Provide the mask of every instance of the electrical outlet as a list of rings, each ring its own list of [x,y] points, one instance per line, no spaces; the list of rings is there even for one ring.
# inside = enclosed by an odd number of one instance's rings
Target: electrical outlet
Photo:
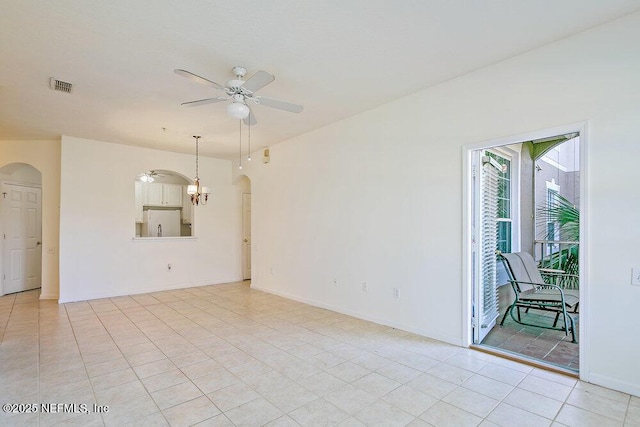
[[[631,284],[635,286],[640,286],[640,267],[636,267],[638,268],[632,268],[632,277]]]
[[[172,269],[172,264],[170,263],[168,264],[167,265],[167,271],[171,271]]]
[[[364,292],[368,292],[368,287],[366,282],[363,282],[362,285],[362,291]]]
[[[334,278],[333,281],[333,285],[336,286],[337,286],[338,282],[337,278]]]
[[[393,295],[395,299],[399,299],[399,288],[393,288]]]
[[[275,274],[275,270],[273,266],[271,266],[270,269],[270,274]]]

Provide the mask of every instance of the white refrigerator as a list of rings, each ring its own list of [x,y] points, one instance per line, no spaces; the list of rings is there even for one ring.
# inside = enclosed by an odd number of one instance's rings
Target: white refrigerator
[[[176,237],[181,235],[181,217],[179,209],[171,210],[158,210],[151,209],[144,211],[143,215],[142,232],[142,237]]]

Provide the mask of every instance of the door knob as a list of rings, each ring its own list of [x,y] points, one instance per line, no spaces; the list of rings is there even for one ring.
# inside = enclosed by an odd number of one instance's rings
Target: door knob
[[[248,239],[247,239],[242,240],[246,243],[247,241],[248,243]]]
[[[36,245],[38,245],[38,246],[42,244],[42,242],[38,241],[37,240]]]

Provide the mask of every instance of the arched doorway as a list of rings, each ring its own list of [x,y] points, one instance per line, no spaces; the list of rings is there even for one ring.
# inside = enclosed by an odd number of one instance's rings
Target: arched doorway
[[[29,164],[21,163],[11,163],[0,168],[0,225],[2,229],[1,258],[0,266],[2,280],[0,288],[0,295],[41,288],[42,282],[42,175],[40,171]]]

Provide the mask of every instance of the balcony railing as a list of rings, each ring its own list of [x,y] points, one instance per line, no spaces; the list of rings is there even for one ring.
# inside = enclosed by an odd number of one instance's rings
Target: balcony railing
[[[539,266],[543,269],[555,271],[550,277],[549,281],[568,289],[579,289],[579,263],[578,265],[579,242],[575,241],[545,240],[535,240],[534,257]]]

